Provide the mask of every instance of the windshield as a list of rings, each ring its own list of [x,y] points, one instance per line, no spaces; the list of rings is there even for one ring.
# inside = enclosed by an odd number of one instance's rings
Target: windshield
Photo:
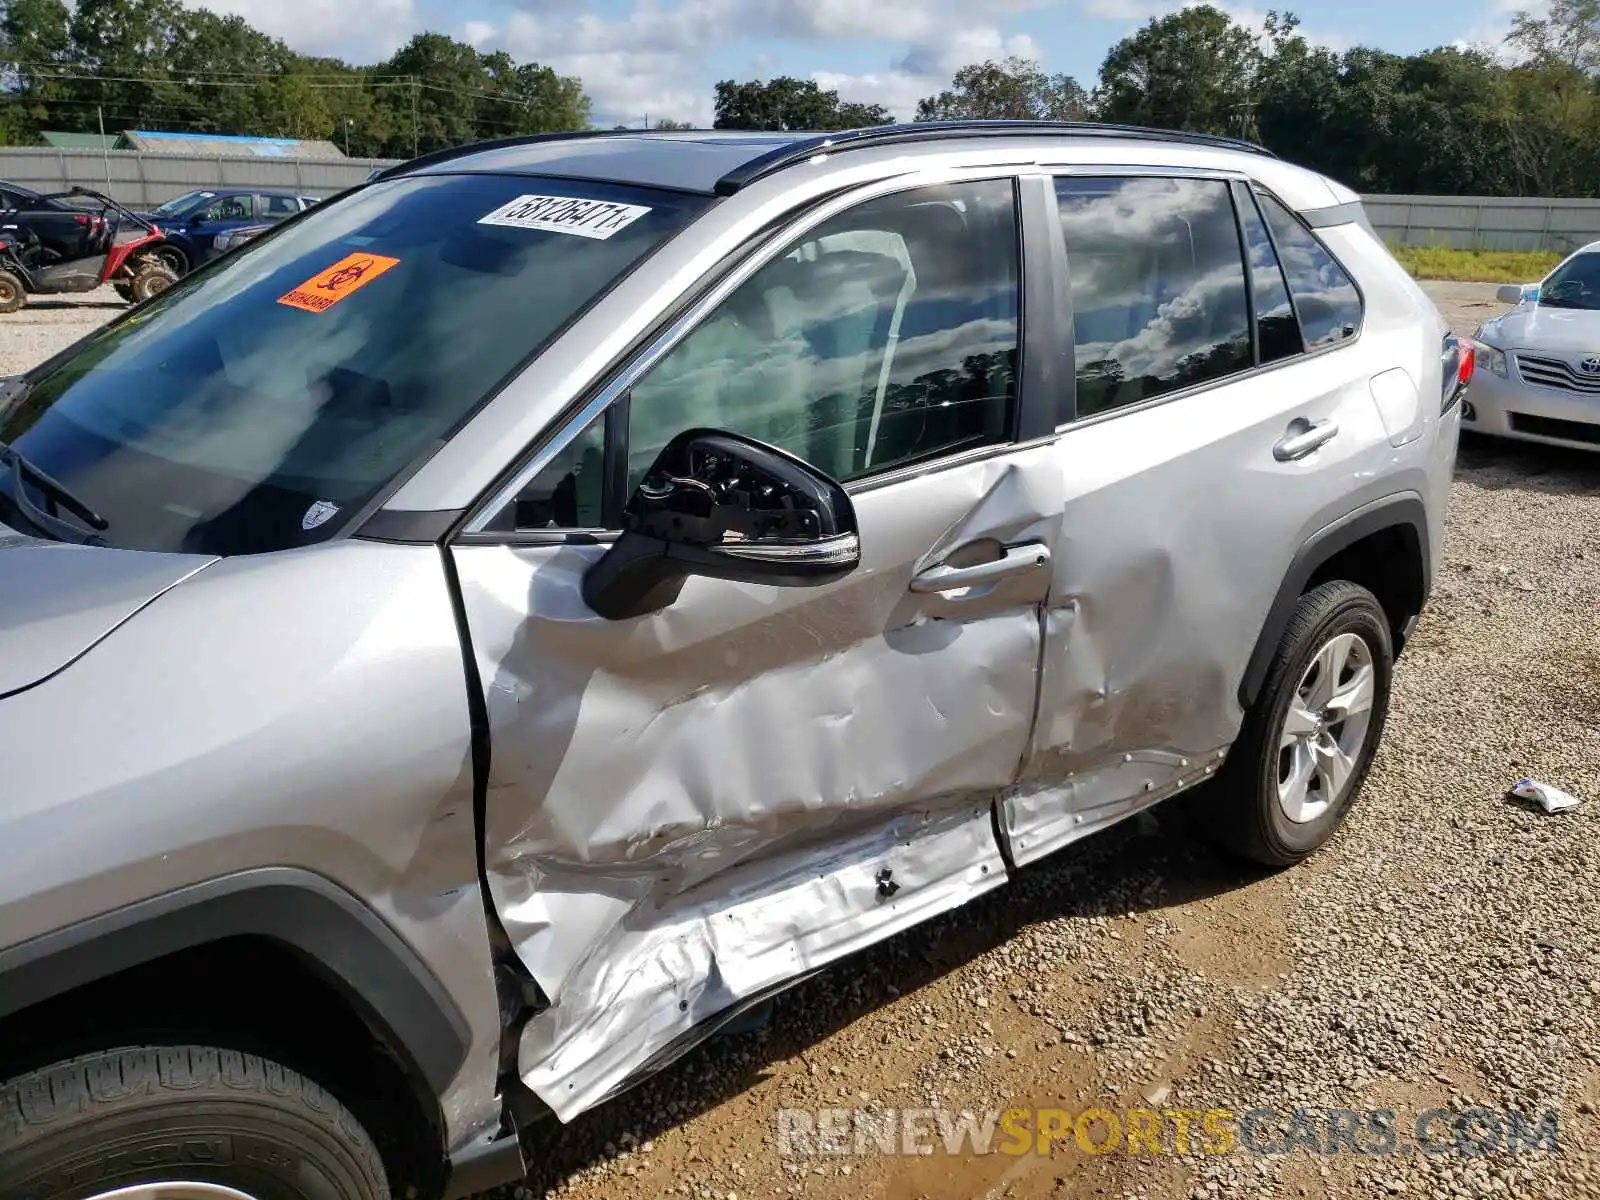
[[[1600,310],[1600,253],[1591,252],[1576,255],[1554,271],[1540,288],[1539,304],[1544,306],[1593,310]]]
[[[167,201],[150,211],[154,214],[164,216],[178,216],[214,197],[215,193],[210,191],[191,191]]]
[[[109,520],[106,543],[126,548],[232,555],[279,550],[327,538],[431,445],[449,433],[618,277],[704,208],[704,197],[594,183],[503,175],[430,175],[385,180],[322,206],[180,283],[102,331],[44,376],[0,401],[0,439]],[[0,478],[0,522],[29,528],[9,494],[10,478]]]

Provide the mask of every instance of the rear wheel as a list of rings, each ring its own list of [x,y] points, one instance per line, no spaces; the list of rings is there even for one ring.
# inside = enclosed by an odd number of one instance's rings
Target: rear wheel
[[[139,260],[129,285],[131,299],[136,303],[141,303],[167,290],[178,281],[177,274],[160,258],[153,256]]]
[[[180,278],[189,270],[189,263],[187,255],[178,247],[169,243],[160,245],[150,252],[152,256],[158,259],[168,267],[176,278]]]
[[[274,1062],[249,1054],[209,1047],[178,1045],[118,1049],[65,1061],[0,1085],[0,1200],[204,1200],[387,1200],[390,1194],[382,1162],[371,1138],[347,1109],[317,1084]]]
[[[1392,639],[1385,612],[1370,591],[1352,583],[1336,580],[1302,595],[1271,665],[1261,693],[1247,717],[1217,783],[1211,803],[1220,807],[1219,839],[1233,852],[1269,866],[1286,866],[1300,861],[1328,841],[1350,810],[1370,768],[1386,720],[1393,661]]]
[[[14,272],[8,269],[0,269],[0,313],[15,312],[24,306],[26,299],[26,290],[22,279]]]

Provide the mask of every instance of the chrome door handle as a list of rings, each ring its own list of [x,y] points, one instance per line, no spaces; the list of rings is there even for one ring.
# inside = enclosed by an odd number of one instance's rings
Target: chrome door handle
[[[939,593],[977,586],[1005,578],[1047,569],[1051,558],[1048,546],[1043,542],[1030,542],[1004,548],[1000,558],[966,567],[935,566],[921,572],[911,579],[910,590],[916,593]]]
[[[1289,432],[1273,446],[1273,455],[1279,461],[1291,461],[1306,457],[1337,436],[1339,428],[1336,422],[1330,419],[1313,425],[1304,418],[1297,418],[1289,425]]]

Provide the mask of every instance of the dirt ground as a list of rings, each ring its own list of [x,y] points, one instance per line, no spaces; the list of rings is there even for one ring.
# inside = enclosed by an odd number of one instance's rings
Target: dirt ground
[[[1273,874],[1244,868],[1204,848],[1205,798],[1126,824],[1025,871],[1006,889],[838,965],[778,999],[770,1029],[720,1037],[643,1086],[565,1127],[542,1130],[534,1174],[496,1199],[630,1200],[642,1197],[958,1200],[1212,1197],[1600,1197],[1600,854],[1600,634],[1600,458],[1464,441],[1433,600],[1397,672],[1388,733],[1358,807],[1335,842],[1299,868]],[[1070,1124],[1060,1139],[1008,1154],[1002,1125],[990,1153],[945,1149],[937,1125],[962,1110],[1051,1109],[1070,1119],[1093,1105],[1126,1126],[1135,1107],[1159,1114],[1160,1149],[1087,1151]],[[0,320],[0,370],[19,370],[81,335],[116,308],[41,304]],[[1488,285],[1437,284],[1428,289],[1462,334],[1497,310]],[[1505,800],[1508,785],[1529,774],[1586,799],[1577,811],[1552,817]],[[933,1154],[885,1154],[869,1131],[927,1109]],[[1205,1112],[1234,1123],[1256,1108],[1267,1110],[1254,1134],[1229,1149],[1201,1137]],[[1533,1122],[1556,1113],[1556,1143],[1508,1150],[1512,1110]],[[828,1108],[865,1111],[842,1155],[827,1153]],[[1316,1122],[1312,1139],[1262,1153],[1297,1107]],[[1362,1137],[1336,1140],[1329,1109],[1350,1110]],[[1194,1113],[1190,1153],[1178,1153],[1175,1113]],[[1107,1120],[1083,1127],[1090,1148],[1109,1144]],[[1383,1110],[1395,1113],[1392,1152],[1381,1135]],[[1415,1136],[1419,1118],[1434,1112],[1426,1149]]]

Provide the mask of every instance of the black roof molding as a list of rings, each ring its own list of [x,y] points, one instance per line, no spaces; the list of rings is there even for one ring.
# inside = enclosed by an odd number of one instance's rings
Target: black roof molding
[[[974,136],[1050,136],[1146,140],[1223,148],[1277,158],[1272,152],[1255,143],[1218,135],[1106,123],[1023,120],[962,120],[888,125],[816,135],[762,154],[723,176],[714,189],[720,195],[729,195],[772,173],[822,154],[858,148],[870,148]]]
[[[793,140],[759,154],[720,177],[715,186],[716,195],[728,196],[760,179],[821,154],[968,137],[1044,136],[1127,139],[1221,148],[1277,158],[1271,151],[1256,143],[1220,135],[1110,123],[1025,120],[960,120],[896,124],[830,132],[793,131]],[[389,167],[375,178],[384,179],[448,161],[499,149],[578,139],[651,136],[648,131],[627,129],[571,131],[518,136],[475,142],[431,152]]]

